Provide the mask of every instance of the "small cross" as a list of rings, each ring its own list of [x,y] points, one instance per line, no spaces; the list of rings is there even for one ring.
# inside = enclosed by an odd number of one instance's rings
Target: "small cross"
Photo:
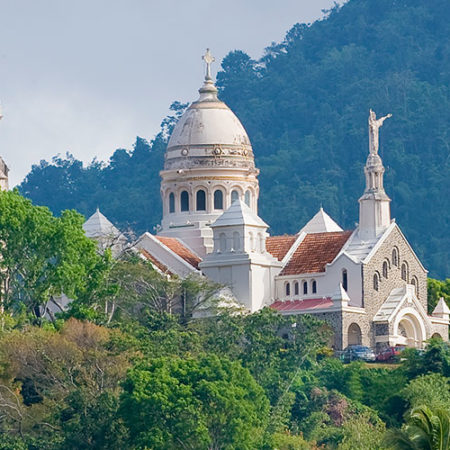
[[[214,61],[215,63],[215,59],[210,52],[210,49],[208,48],[207,47],[206,54],[202,56],[202,59],[205,61],[206,65],[206,74],[205,78],[206,80],[210,80],[212,79],[211,74],[211,65]]]

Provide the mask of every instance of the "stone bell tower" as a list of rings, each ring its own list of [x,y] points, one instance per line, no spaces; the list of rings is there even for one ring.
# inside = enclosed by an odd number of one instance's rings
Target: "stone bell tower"
[[[379,144],[379,129],[387,118],[391,117],[391,114],[381,118],[377,119],[374,111],[370,110],[369,121],[369,153],[364,170],[366,181],[366,187],[363,195],[359,200],[360,205],[359,224],[359,237],[363,240],[374,239],[388,227],[391,221],[390,214],[390,199],[385,192],[383,184],[383,177],[385,170],[378,152]]]

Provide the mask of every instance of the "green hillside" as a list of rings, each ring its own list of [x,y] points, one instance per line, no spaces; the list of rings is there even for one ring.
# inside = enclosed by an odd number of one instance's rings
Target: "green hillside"
[[[248,131],[261,173],[260,214],[271,226],[272,233],[294,233],[322,206],[344,227],[351,228],[358,219],[358,200],[364,189],[363,168],[368,150],[367,120],[369,107],[379,114],[393,113],[381,130],[380,153],[386,168],[385,188],[392,201],[392,213],[432,276],[443,278],[449,274],[450,164],[449,148],[450,108],[450,3],[446,0],[351,0],[342,7],[329,11],[324,19],[311,25],[297,24],[288,31],[284,42],[269,46],[260,60],[255,61],[241,51],[233,51],[226,56],[217,77],[221,97],[236,113]],[[134,151],[117,150],[107,166],[96,162],[86,168],[72,158],[43,162],[34,168],[20,187],[21,192],[40,204],[47,204],[54,212],[73,207],[88,216],[98,205],[108,217],[122,227],[129,227],[138,232],[151,229],[160,220],[159,177],[167,134],[176,119],[176,114],[164,122],[162,131],[151,144],[138,138]],[[181,112],[183,105],[174,104],[174,113]]]

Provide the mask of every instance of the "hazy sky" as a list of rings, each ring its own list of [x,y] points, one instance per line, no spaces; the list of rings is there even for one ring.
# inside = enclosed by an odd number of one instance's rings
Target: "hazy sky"
[[[0,96],[4,117],[0,122],[0,153],[10,167],[11,185],[19,183],[35,163],[69,151],[77,158],[87,162],[95,158],[106,160],[117,147],[130,148],[137,135],[149,139],[155,136],[172,100],[194,101],[202,81],[204,68],[201,59],[206,47],[210,47],[218,62],[213,67],[213,74],[218,70],[221,60],[230,50],[241,49],[257,59],[272,41],[281,41],[289,28],[296,22],[311,22],[322,16],[321,10],[332,7],[333,0],[122,0],[0,0]]]

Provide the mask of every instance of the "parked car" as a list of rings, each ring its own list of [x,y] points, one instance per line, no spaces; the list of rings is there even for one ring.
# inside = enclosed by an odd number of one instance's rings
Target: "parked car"
[[[380,351],[376,357],[377,362],[378,361],[392,361],[396,359],[400,356],[401,352],[406,348],[403,346],[396,346],[394,347],[387,347]]]
[[[376,356],[374,352],[368,347],[360,345],[352,345],[345,348],[341,356],[341,360],[346,363],[357,360],[360,360],[368,362],[372,362],[376,360]]]

